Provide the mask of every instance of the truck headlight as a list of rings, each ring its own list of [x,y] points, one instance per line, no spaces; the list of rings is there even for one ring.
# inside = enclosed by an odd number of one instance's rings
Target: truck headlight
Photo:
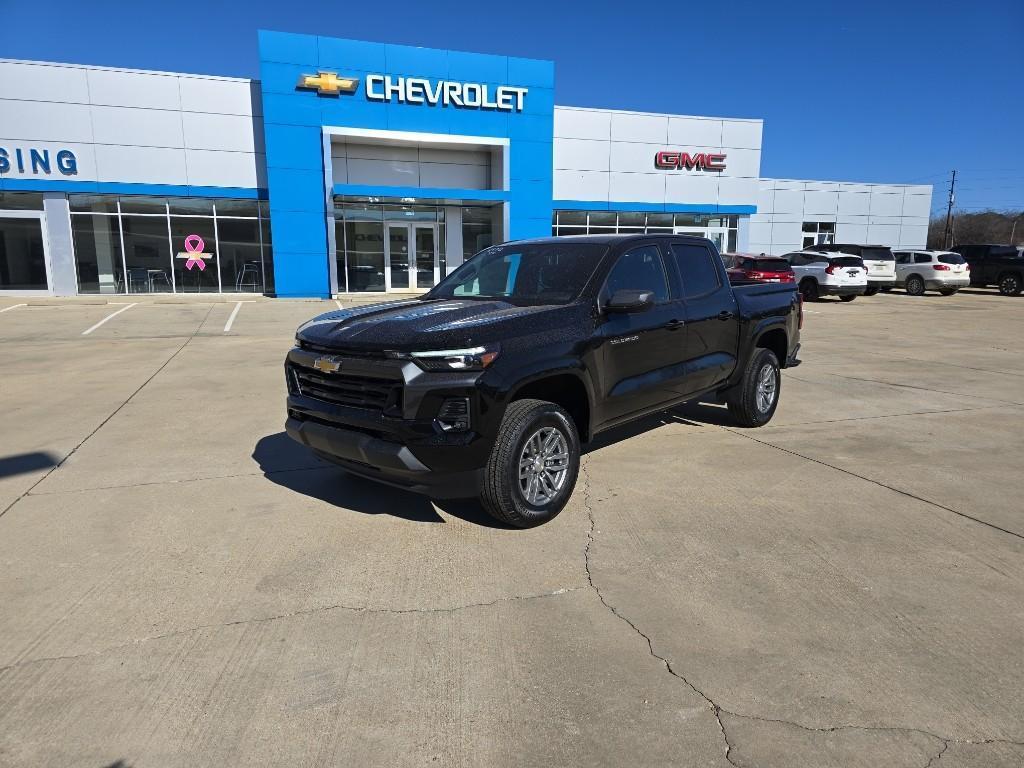
[[[423,369],[429,371],[479,371],[489,366],[498,356],[499,350],[496,345],[462,349],[436,350],[409,353],[405,356],[417,363]]]

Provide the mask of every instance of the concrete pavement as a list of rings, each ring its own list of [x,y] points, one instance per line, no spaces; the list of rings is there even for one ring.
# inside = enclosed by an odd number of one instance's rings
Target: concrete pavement
[[[808,306],[802,366],[786,373],[776,420],[762,430],[735,429],[720,406],[692,405],[603,437],[589,450],[573,500],[553,523],[530,531],[504,530],[468,502],[439,503],[351,478],[312,457],[284,436],[281,360],[297,324],[334,303],[254,301],[224,330],[235,303],[140,304],[81,336],[118,307],[53,301],[0,313],[3,423],[0,446],[0,766],[400,765],[1019,766],[1024,762],[1024,517],[1019,489],[1024,440],[1024,301],[968,290],[954,297],[889,295]]]

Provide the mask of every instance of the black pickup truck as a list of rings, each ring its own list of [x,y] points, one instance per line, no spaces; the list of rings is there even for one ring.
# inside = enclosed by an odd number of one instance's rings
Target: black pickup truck
[[[422,297],[330,312],[301,325],[286,361],[288,434],[321,456],[358,475],[441,498],[478,496],[490,514],[514,526],[527,527],[547,521],[563,508],[576,484],[582,443],[606,429],[689,400],[712,397],[724,400],[739,425],[757,427],[771,420],[780,394],[780,367],[796,365],[803,306],[792,283],[731,285],[714,244],[702,238],[668,235],[611,235],[534,239],[495,246],[476,254]]]
[[[1024,288],[1024,252],[1012,245],[986,244],[963,244],[950,249],[962,256],[967,261],[970,271],[970,284],[976,286],[986,286],[995,284],[1003,295],[1018,296]]]

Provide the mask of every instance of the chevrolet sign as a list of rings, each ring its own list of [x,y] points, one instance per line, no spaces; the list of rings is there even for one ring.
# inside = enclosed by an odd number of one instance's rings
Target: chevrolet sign
[[[369,100],[389,102],[393,100],[406,103],[449,106],[519,112],[523,110],[527,88],[502,85],[495,87],[492,94],[492,86],[478,83],[449,81],[432,81],[424,78],[406,77],[376,74],[366,76],[366,96]]]

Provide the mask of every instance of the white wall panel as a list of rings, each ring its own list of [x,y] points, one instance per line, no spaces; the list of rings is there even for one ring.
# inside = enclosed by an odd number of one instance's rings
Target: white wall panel
[[[726,170],[723,175],[739,177],[760,178],[760,151],[745,149],[727,149],[722,150],[726,155]]]
[[[244,153],[185,149],[188,184],[196,186],[215,186],[252,188],[265,185],[262,168],[266,165],[263,156]]]
[[[692,117],[670,117],[668,123],[668,134],[667,141],[674,149],[676,145],[698,145],[708,148],[718,148],[722,146],[722,120]]]
[[[706,203],[718,201],[718,176],[706,175],[695,176],[678,174],[665,176],[665,199],[667,203]]]
[[[187,181],[184,151],[179,149],[101,145],[95,145],[97,176],[99,181],[133,183],[144,183],[186,185]]]
[[[763,181],[759,181],[756,202],[757,209],[759,214],[763,212],[768,213],[772,212],[774,205],[774,197],[775,191],[773,185],[766,185]]]
[[[554,115],[554,138],[573,138],[609,140],[611,132],[611,112],[599,110],[579,110],[564,108],[555,106]]]
[[[867,223],[857,224],[839,222],[836,228],[836,240],[839,242],[861,244],[868,244],[868,227]]]
[[[902,215],[903,195],[901,192],[897,194],[873,192],[871,195],[870,210],[871,217],[880,216],[898,216]]]
[[[146,146],[180,148],[184,147],[182,128],[182,113],[178,111],[159,110],[119,107],[93,106],[91,110],[95,143],[102,144]]]
[[[906,217],[921,217],[928,218],[930,215],[931,201],[931,195],[907,194],[904,197],[902,214]]]
[[[413,146],[394,146],[363,144],[342,144],[334,146],[341,149],[341,154],[351,159],[362,159],[396,161],[419,162],[419,149]],[[332,155],[336,150],[332,148]]]
[[[559,169],[584,170],[609,170],[609,161],[610,143],[606,141],[575,139],[563,139],[555,140],[553,147],[554,157],[554,168]]]
[[[721,146],[728,148],[743,148],[760,150],[762,145],[762,131],[763,123],[759,121],[748,121],[724,120],[722,126],[722,141]]]
[[[804,193],[800,191],[775,188],[772,214],[790,214],[802,216],[803,212],[803,203]]]
[[[88,89],[85,69],[81,68],[30,63],[8,62],[0,62],[0,99],[44,100],[58,98],[62,101],[72,103],[88,103]]]
[[[835,216],[838,209],[838,197],[836,192],[808,191],[804,193],[804,204],[803,209],[804,215],[809,217],[822,215]]]
[[[609,197],[609,172],[559,170],[555,169],[553,173],[553,199],[585,200],[592,201],[608,201]]]
[[[868,191],[860,192],[850,191],[844,188],[838,194],[838,216],[855,216],[868,215],[870,211],[870,194]]]
[[[758,195],[758,180],[754,178],[734,178],[726,176],[719,176],[719,205],[749,205],[754,203]]]
[[[769,222],[757,221],[756,216],[751,218],[749,235],[751,243],[772,243],[772,229],[773,225]]]
[[[218,114],[208,114],[189,112],[181,112],[181,120],[186,148],[247,152],[251,153],[255,151],[254,138],[251,118],[242,116]]]
[[[0,135],[14,139],[30,141],[33,145],[38,141],[92,142],[92,137],[88,106],[77,104],[66,104],[38,101],[0,101]]]
[[[194,77],[179,77],[181,106],[184,111],[249,116],[262,110],[258,99],[253,103],[251,82],[244,80],[224,80]]]
[[[662,203],[665,199],[665,176],[658,174],[626,173],[611,172],[609,183],[609,199],[613,201]]]
[[[869,224],[866,241],[867,243],[880,245],[899,246],[900,230],[900,225],[883,225]]]
[[[88,69],[87,73],[91,103],[95,105],[130,106],[154,109],[179,110],[181,107],[178,82],[179,78],[173,75],[154,74],[116,70]]]
[[[654,160],[657,152],[664,148],[664,144],[655,144],[624,142],[611,142],[610,149],[609,166],[612,171],[639,173],[655,173],[664,174],[669,172],[656,169]]]
[[[668,126],[668,116],[664,115],[625,113],[616,112],[612,114],[611,125],[611,141],[634,142],[642,142],[660,144],[667,144]]]
[[[900,233],[900,247],[909,248],[925,248],[927,241],[928,228],[927,224],[917,225],[903,224]]]
[[[332,155],[331,161],[332,167],[332,184],[344,184],[348,183],[348,177],[347,160],[344,156],[338,157]]]

